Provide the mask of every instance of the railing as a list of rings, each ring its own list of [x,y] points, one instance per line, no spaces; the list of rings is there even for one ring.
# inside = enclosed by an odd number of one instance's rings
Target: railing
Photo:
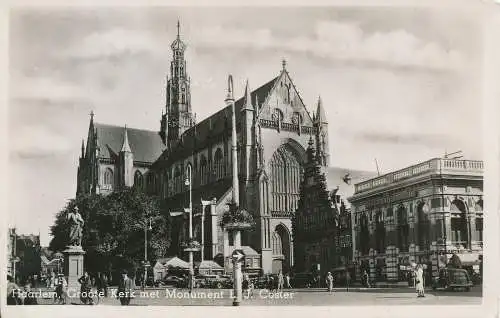
[[[281,124],[276,121],[264,119],[260,119],[259,122],[261,126],[261,127],[265,128],[280,129],[285,131],[298,132],[300,131],[302,133],[309,134],[313,134],[316,132],[316,128],[314,127],[305,126],[301,126],[298,124],[291,123],[281,122]]]
[[[448,173],[455,174],[459,173],[474,174],[483,174],[484,166],[482,161],[435,158],[425,162],[412,166],[375,178],[359,183],[355,185],[355,194],[367,191],[376,188],[381,187],[413,177],[428,173]]]

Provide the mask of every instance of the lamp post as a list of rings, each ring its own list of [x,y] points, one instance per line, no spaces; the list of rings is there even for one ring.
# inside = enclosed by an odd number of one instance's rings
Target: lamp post
[[[148,221],[147,219],[144,222],[144,271],[143,286],[143,290],[146,286],[147,282],[147,269],[149,265],[148,263],[147,252],[147,232],[148,230],[152,230],[151,220],[151,216]],[[148,227],[148,222],[149,220],[149,225]]]
[[[186,172],[185,185],[188,186],[189,190],[189,207],[187,212],[189,213],[189,242],[191,242],[193,238],[192,212],[192,169],[191,164],[188,163],[186,168]],[[190,284],[192,284],[193,277],[194,273],[193,256],[193,250],[189,248],[189,258]]]

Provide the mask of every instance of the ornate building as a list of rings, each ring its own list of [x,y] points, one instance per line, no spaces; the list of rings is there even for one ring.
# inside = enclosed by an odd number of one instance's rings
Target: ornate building
[[[191,102],[190,82],[184,53],[187,47],[179,32],[171,47],[173,55],[167,79],[165,109],[162,113],[160,131],[154,132],[93,123],[91,118],[86,148],[83,144],[78,173],[78,192],[106,193],[127,186],[142,186],[147,191],[158,194],[166,201],[173,211],[181,211],[189,206],[188,188],[185,184],[189,165],[192,172],[191,178],[194,219],[194,233],[197,240],[203,243],[204,258],[225,260],[232,251],[230,237],[219,225],[219,219],[231,197],[231,106],[227,105],[217,112],[199,123],[195,123]],[[318,100],[315,113],[311,116],[297,90],[283,61],[279,74],[264,84],[252,90],[248,82],[241,98],[235,100],[240,192],[240,206],[253,214],[257,224],[254,230],[243,235],[241,243],[260,254],[260,262],[252,262],[253,269],[260,268],[264,272],[288,271],[293,264],[293,244],[291,230],[291,217],[297,207],[299,196],[299,185],[306,160],[305,150],[309,139],[313,138],[322,166],[329,166],[328,125],[322,101]],[[171,220],[179,224],[174,227],[171,254],[182,254],[180,246],[187,236],[187,222],[181,218]]]
[[[428,273],[436,276],[439,268],[445,265],[453,253],[459,256],[464,266],[470,266],[479,271],[482,256],[483,236],[483,162],[441,158],[435,158],[422,163],[356,184],[354,195],[348,199],[352,205],[352,218],[354,222],[354,235],[353,256],[356,262],[358,271],[367,270],[375,281],[389,281],[406,280],[405,268],[411,261],[427,265]]]
[[[363,180],[372,177],[373,173],[353,170],[349,171],[333,167],[325,168],[320,166],[321,158],[316,155],[312,140],[310,140],[310,144],[307,150],[308,161],[305,167],[304,178],[301,185],[301,200],[298,208],[294,215],[293,224],[294,244],[295,272],[314,272],[319,273],[323,276],[329,271],[336,269],[350,270],[354,276],[352,257],[352,233],[350,208],[346,198],[354,193],[354,187],[350,182]],[[324,178],[326,171],[328,178]]]

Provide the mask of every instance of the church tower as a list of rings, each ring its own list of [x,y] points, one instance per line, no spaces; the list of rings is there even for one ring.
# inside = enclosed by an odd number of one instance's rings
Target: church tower
[[[124,130],[123,141],[121,150],[119,154],[120,178],[120,183],[121,187],[132,187],[134,182],[133,169],[133,165],[134,157],[131,149],[129,143],[128,138],[127,127],[125,126]]]
[[[171,45],[173,54],[170,69],[170,76],[167,75],[166,82],[166,113],[162,115],[160,135],[164,143],[169,149],[173,142],[176,142],[185,131],[194,125],[194,119],[191,108],[190,83],[190,79],[187,73],[185,57],[186,44],[180,39],[180,24],[178,21],[177,26],[177,37]]]
[[[321,166],[328,167],[330,163],[328,135],[328,123],[324,109],[321,97],[318,98],[318,99],[316,112],[313,117],[313,124],[316,128],[316,153],[317,159]]]

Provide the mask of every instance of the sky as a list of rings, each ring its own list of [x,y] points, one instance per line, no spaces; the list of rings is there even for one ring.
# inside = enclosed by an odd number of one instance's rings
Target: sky
[[[187,70],[191,78],[192,107],[199,121],[223,107],[228,73],[233,74],[236,95],[243,96],[246,79],[254,89],[277,76],[285,59],[292,79],[309,110],[315,110],[317,99],[321,96],[328,120],[331,165],[344,168],[376,171],[375,157],[381,174],[461,149],[466,159],[482,159],[481,62],[482,53],[481,30],[473,15],[449,9],[333,7],[316,8],[298,7],[234,8],[131,7],[127,8],[17,9],[11,11],[9,31],[9,225],[16,226],[20,233],[40,233],[42,245],[47,245],[54,216],[75,195],[78,160],[82,138],[87,136],[90,112],[95,111],[95,121],[158,131],[165,98],[165,80],[172,56],[170,45],[175,38],[177,19],[181,25],[181,37],[187,45]]]

